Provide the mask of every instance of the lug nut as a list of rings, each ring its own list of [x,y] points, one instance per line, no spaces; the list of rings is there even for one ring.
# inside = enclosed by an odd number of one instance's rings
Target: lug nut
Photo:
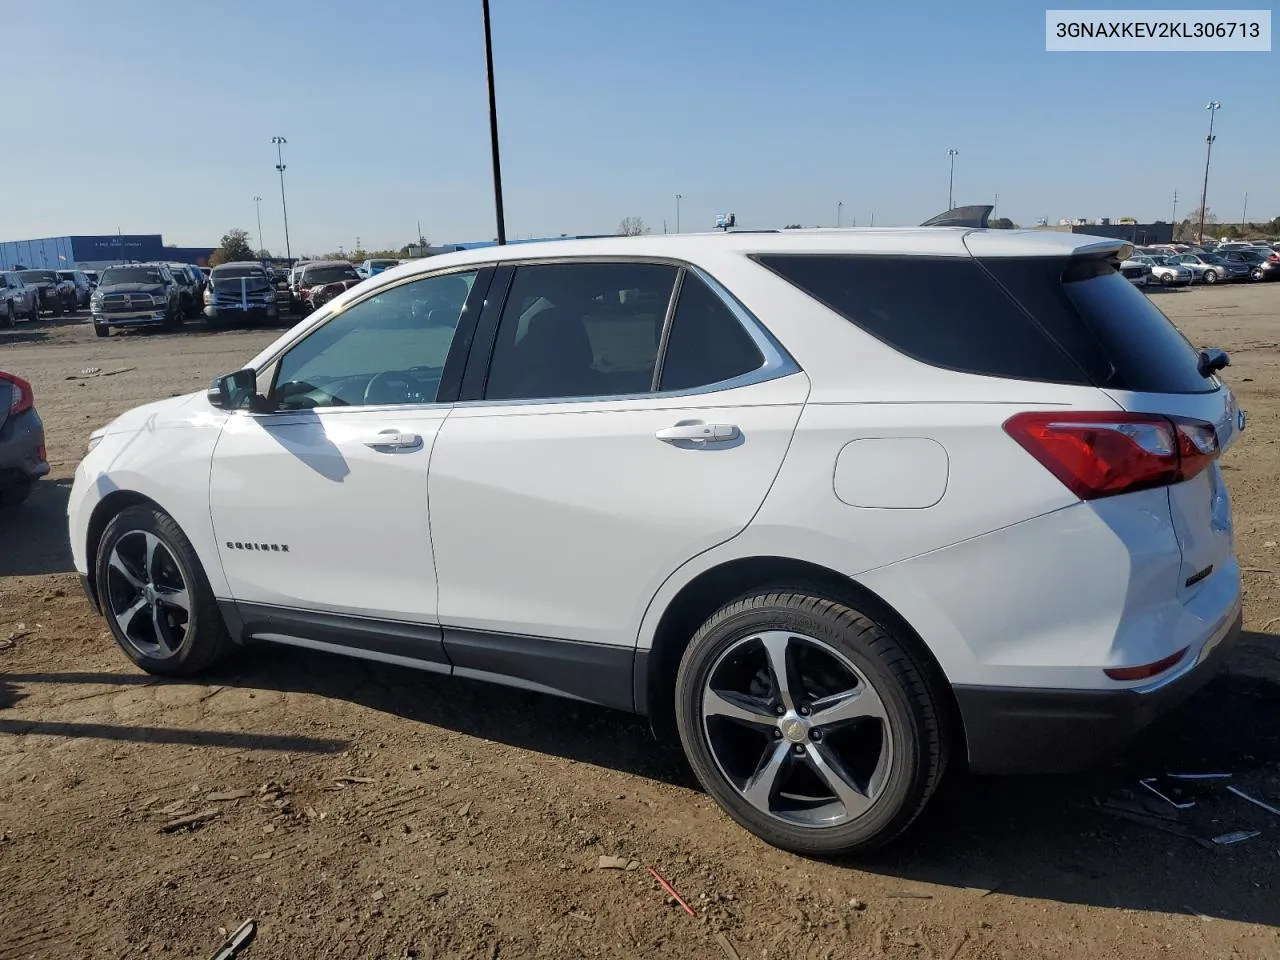
[[[803,755],[805,752],[805,745],[797,743],[794,748],[794,752],[799,755]]]
[[[785,710],[783,706],[779,704],[780,705],[775,706],[775,714],[778,716],[782,716],[785,714]]]
[[[822,731],[818,729],[814,729],[810,731],[810,739],[815,742],[819,742],[822,738]]]
[[[782,731],[777,728],[773,728],[772,734],[774,739],[782,739]]]
[[[806,705],[801,705],[798,710],[798,713],[803,716],[808,716],[811,712],[810,708]]]

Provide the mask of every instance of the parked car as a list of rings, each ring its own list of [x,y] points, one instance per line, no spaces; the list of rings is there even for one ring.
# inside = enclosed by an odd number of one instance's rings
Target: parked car
[[[1118,269],[1122,276],[1136,286],[1144,287],[1149,283],[1152,267],[1148,264],[1132,258],[1121,262]]]
[[[93,285],[86,274],[82,271],[76,270],[58,270],[57,275],[61,281],[73,283],[76,295],[75,309],[87,307],[93,289]]]
[[[362,280],[353,265],[346,261],[311,261],[303,267],[296,282],[297,298],[300,308],[306,313],[312,312],[357,284]]]
[[[13,271],[0,272],[0,299],[3,303],[3,314],[0,314],[0,323],[11,328],[19,316],[31,321],[38,320],[40,306],[38,289],[34,286],[26,283],[19,272]]]
[[[50,469],[47,459],[43,426],[34,406],[34,396],[31,384],[16,375],[0,371],[0,507],[17,503],[26,499],[37,480],[48,473]]]
[[[268,277],[262,264],[254,261],[225,263],[213,268],[204,298],[204,315],[210,324],[232,321],[275,322],[279,316],[276,288]]]
[[[820,857],[867,850],[893,839],[919,815],[951,763],[984,773],[1076,768],[1116,748],[1207,680],[1241,631],[1241,576],[1219,456],[1233,444],[1245,421],[1218,371],[1229,362],[1222,350],[1197,351],[1115,267],[1125,242],[1067,234],[930,227],[911,232],[745,233],[573,240],[484,248],[434,257],[349,289],[206,391],[146,404],[92,433],[67,506],[73,564],[123,652],[147,673],[197,675],[243,643],[280,643],[506,683],[645,714],[659,730],[675,729],[701,785],[742,825],[777,846]]]
[[[1273,253],[1268,256],[1253,250],[1231,250],[1222,254],[1224,259],[1245,265],[1249,272],[1250,278],[1255,281],[1262,281],[1280,279],[1280,254]]]
[[[65,312],[73,312],[76,308],[76,291],[73,283],[61,279],[55,270],[25,269],[17,272],[24,281],[37,289],[39,300],[39,309],[50,313],[55,317],[60,317]]]
[[[1192,272],[1184,266],[1173,262],[1169,257],[1158,255],[1151,256],[1139,255],[1131,258],[1137,262],[1145,264],[1151,268],[1150,280],[1166,287],[1189,286],[1192,281]]]
[[[199,315],[203,308],[202,287],[201,281],[196,280],[194,275],[197,271],[185,264],[177,263],[167,263],[167,267],[178,285],[180,309],[184,318],[191,318]]]
[[[367,259],[360,266],[356,268],[358,275],[362,278],[366,278],[377,275],[385,270],[398,265],[400,261],[397,259]]]
[[[1211,284],[1228,280],[1247,280],[1250,272],[1245,265],[1229,261],[1211,253],[1197,254],[1186,253],[1171,258],[1171,261],[1188,269],[1193,274],[1193,281]]]
[[[99,285],[91,297],[90,308],[95,333],[100,337],[108,337],[113,327],[159,326],[169,329],[176,329],[183,321],[180,287],[167,266],[161,263],[141,263],[109,267],[102,272]]]

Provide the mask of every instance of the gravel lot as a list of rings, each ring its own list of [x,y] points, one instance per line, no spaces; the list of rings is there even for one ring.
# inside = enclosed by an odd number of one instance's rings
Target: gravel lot
[[[259,933],[245,960],[388,957],[963,958],[1280,958],[1280,819],[1213,787],[1183,822],[1196,838],[1255,828],[1262,836],[1221,848],[1088,808],[1166,770],[1228,770],[1249,793],[1280,804],[1280,592],[1280,475],[1280,283],[1151,294],[1195,343],[1230,350],[1229,379],[1249,412],[1249,430],[1225,460],[1246,579],[1246,638],[1223,675],[1111,767],[1070,778],[956,779],[908,839],[870,862],[810,862],[766,847],[732,824],[696,786],[676,750],[655,743],[634,718],[548,697],[343,659],[278,650],[254,651],[198,683],[160,681],[135,672],[80,595],[65,542],[64,502],[88,431],[136,404],[200,388],[258,352],[278,331],[134,333],[99,341],[83,316],[0,331],[0,366],[33,382],[54,471],[24,506],[0,516],[0,958],[208,957],[227,931],[254,916]],[[668,901],[644,867],[659,870],[694,908],[696,920]],[[169,820],[212,809],[218,814],[195,830],[160,831]],[[598,869],[602,854],[638,860],[637,869]],[[69,380],[89,366],[104,374]]]

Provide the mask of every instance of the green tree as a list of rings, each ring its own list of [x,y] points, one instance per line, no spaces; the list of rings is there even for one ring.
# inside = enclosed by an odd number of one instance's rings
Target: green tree
[[[213,256],[218,258],[219,263],[239,261],[251,261],[257,259],[247,231],[235,227],[222,236],[219,248],[214,252]]]

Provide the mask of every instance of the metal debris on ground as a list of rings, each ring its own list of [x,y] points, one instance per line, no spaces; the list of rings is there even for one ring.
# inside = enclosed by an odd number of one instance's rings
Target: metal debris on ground
[[[1155,777],[1139,779],[1140,785],[1176,809],[1183,810],[1194,808],[1196,805],[1195,801],[1180,802],[1170,797],[1155,786],[1158,781]]]
[[[1171,779],[1189,781],[1203,781],[1212,780],[1229,779],[1234,775],[1226,772],[1214,772],[1210,773],[1171,773],[1166,775]]]
[[[652,866],[646,866],[647,870],[669,895],[674,898],[679,905],[691,916],[696,918],[696,913],[668,881],[663,878]]]
[[[1229,785],[1226,790],[1252,804],[1277,816],[1280,816],[1280,808],[1275,807],[1246,793],[1235,786]]]
[[[1189,840],[1203,847],[1212,848],[1213,844],[1194,833],[1186,827],[1164,816],[1137,812],[1123,808],[1113,804],[1087,803],[1073,801],[1069,804],[1072,808],[1086,810],[1119,819],[1125,820]]]
[[[251,942],[256,932],[256,923],[252,918],[247,920],[224,941],[210,958],[210,960],[231,960],[246,948]]]
[[[1260,835],[1262,831],[1256,830],[1238,830],[1212,837],[1212,843],[1219,845],[1231,845],[1251,839]]]
[[[886,894],[886,899],[933,899],[933,894],[911,891],[897,891]]]

